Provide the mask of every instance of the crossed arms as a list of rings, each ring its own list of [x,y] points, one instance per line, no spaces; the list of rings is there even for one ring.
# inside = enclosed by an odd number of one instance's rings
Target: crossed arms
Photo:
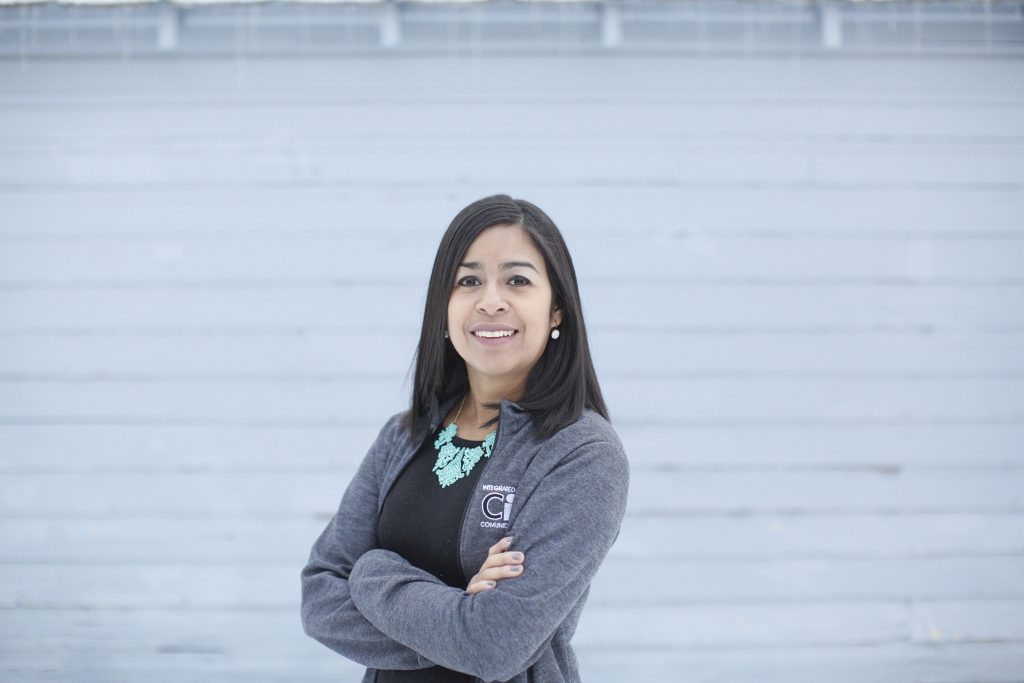
[[[617,537],[628,497],[628,464],[620,446],[604,440],[580,444],[547,473],[520,510],[507,534],[516,536],[516,548],[525,552],[524,574],[498,583],[497,588],[472,594],[450,586],[391,551],[374,547],[382,453],[376,449],[391,447],[385,442],[386,425],[344,494],[336,515],[314,544],[308,564],[302,571],[302,620],[306,634],[362,665],[379,669],[422,669],[437,664],[490,681],[504,681],[530,667],[542,654],[554,633],[583,595]]]

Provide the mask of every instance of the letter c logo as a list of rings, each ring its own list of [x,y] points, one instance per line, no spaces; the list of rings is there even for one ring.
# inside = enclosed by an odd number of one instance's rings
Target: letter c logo
[[[495,520],[501,519],[503,515],[502,505],[504,496],[501,493],[493,492],[486,495],[482,501],[482,509],[483,513],[488,519]],[[499,504],[498,511],[492,511],[490,505],[492,501],[497,501]]]

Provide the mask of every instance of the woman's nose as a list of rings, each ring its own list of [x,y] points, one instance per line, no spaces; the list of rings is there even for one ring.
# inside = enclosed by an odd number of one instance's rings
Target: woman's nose
[[[481,296],[477,305],[479,310],[491,314],[500,311],[505,310],[506,306],[501,290],[496,284],[489,284],[481,288]]]

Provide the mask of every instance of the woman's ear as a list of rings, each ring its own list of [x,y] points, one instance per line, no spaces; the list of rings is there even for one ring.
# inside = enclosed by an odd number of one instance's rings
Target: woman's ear
[[[562,318],[562,312],[561,308],[556,305],[553,311],[551,320],[552,326],[556,327],[561,324]]]

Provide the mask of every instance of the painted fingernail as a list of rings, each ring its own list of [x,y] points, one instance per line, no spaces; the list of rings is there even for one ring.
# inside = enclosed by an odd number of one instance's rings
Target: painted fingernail
[[[514,572],[518,572],[522,570],[522,567],[519,565],[514,565],[509,569]]]
[[[513,559],[518,560],[522,560],[523,558],[523,553],[519,552],[515,552],[511,555]]]
[[[487,581],[486,584],[487,585],[490,587],[494,587],[496,586],[496,582],[494,581]]]
[[[506,542],[510,542],[512,541],[514,537],[513,536],[509,536],[502,539],[502,540]]]

